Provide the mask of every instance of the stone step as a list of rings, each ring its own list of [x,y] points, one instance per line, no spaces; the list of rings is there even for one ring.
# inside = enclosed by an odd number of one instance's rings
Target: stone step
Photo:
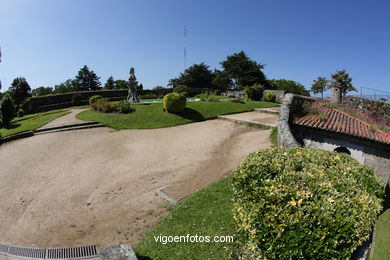
[[[33,132],[37,133],[51,131],[61,129],[63,129],[75,127],[84,126],[98,125],[101,123],[91,121],[85,121],[87,122],[82,122],[76,123],[66,124],[51,126],[45,127],[45,126],[37,129]]]
[[[279,115],[279,109],[275,110],[277,109],[265,108],[255,108],[254,111],[262,113],[274,114]]]
[[[225,120],[239,124],[248,125],[246,126],[256,127],[262,129],[270,129],[274,127],[277,127],[277,124],[273,124],[265,123],[260,122],[251,120],[246,120],[233,117],[233,116],[226,115],[224,116],[218,116],[219,119]]]
[[[68,127],[64,128],[60,128],[44,131],[36,132],[35,135],[45,134],[52,133],[60,132],[65,131],[69,131],[78,130],[94,128],[100,127],[104,127],[106,126],[100,123],[96,123],[98,124],[93,124],[77,126]]]

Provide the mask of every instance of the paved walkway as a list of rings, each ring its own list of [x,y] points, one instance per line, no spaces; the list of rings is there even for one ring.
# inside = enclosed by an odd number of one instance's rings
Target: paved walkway
[[[76,116],[79,113],[88,109],[72,109],[70,113],[54,120],[43,126],[44,127],[48,127],[61,125],[77,123],[85,122],[85,121],[77,119]]]

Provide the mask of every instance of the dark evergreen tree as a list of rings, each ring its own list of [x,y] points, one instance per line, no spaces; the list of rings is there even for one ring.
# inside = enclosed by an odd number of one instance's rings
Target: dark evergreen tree
[[[54,91],[52,87],[44,87],[42,86],[32,90],[32,96],[41,96],[53,94]]]
[[[180,76],[176,78],[170,80],[168,84],[169,85],[173,87],[180,85],[184,85],[189,87],[190,88],[204,88],[211,89],[212,87],[212,82],[214,78],[214,74],[209,68],[209,66],[204,63],[199,63],[201,64],[195,64],[191,66],[184,71],[184,73],[180,73]]]
[[[113,88],[118,89],[126,89],[130,88],[128,86],[128,82],[124,80],[116,80],[115,83],[115,87]]]
[[[69,79],[64,82],[59,84],[60,85],[55,85],[54,89],[54,93],[58,94],[59,93],[66,93],[71,92],[78,91],[75,86],[75,80]]]
[[[80,69],[75,79],[75,86],[76,90],[83,91],[96,90],[101,89],[101,84],[99,80],[101,78],[97,76],[94,71],[90,70],[89,69],[85,64],[84,67]]]
[[[231,89],[233,84],[232,81],[227,73],[223,71],[215,70],[214,73],[214,78],[212,81],[212,90],[216,90],[225,91]]]
[[[137,88],[139,90],[143,90],[143,84],[142,83],[138,85]]]
[[[28,83],[24,77],[19,77],[14,79],[9,90],[11,94],[12,99],[14,100],[15,104],[19,106],[26,98],[31,96],[31,89]]]
[[[264,69],[264,65],[258,63],[252,60],[246,55],[244,51],[228,56],[226,60],[221,63],[225,73],[227,74],[232,83],[232,89],[242,89],[246,86],[251,86],[257,84],[261,84],[266,88],[268,87],[268,83],[262,69]]]
[[[109,89],[114,89],[115,85],[115,82],[113,77],[111,75],[107,80],[104,86],[104,88]]]
[[[10,122],[14,117],[14,102],[8,93],[1,99],[0,104],[0,123],[3,125],[8,125]]]
[[[301,84],[292,80],[280,79],[271,79],[273,80],[268,80],[268,87],[269,89],[278,90],[282,90],[286,92],[287,93],[293,93],[293,94],[309,96],[309,91],[305,89],[305,87]]]

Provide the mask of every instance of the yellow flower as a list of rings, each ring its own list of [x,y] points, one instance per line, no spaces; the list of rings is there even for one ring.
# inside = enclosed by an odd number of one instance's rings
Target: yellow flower
[[[289,202],[291,205],[295,207],[297,204],[297,203],[293,198],[292,201]]]

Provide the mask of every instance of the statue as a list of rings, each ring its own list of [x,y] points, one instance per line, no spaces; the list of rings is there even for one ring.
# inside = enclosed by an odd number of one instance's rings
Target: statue
[[[132,103],[139,103],[139,98],[137,93],[137,89],[138,83],[135,76],[135,70],[132,66],[130,69],[130,76],[128,82],[129,88],[127,100]]]

